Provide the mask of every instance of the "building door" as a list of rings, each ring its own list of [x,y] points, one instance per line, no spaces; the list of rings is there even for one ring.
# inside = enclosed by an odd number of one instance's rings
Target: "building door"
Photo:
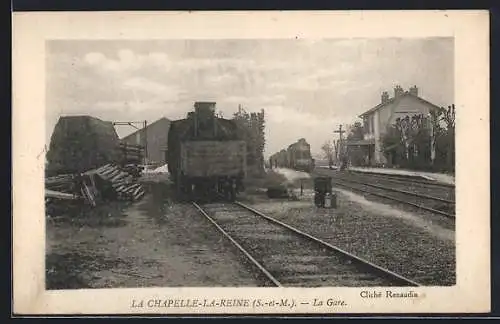
[[[375,156],[375,146],[374,144],[370,144],[369,146],[368,144],[368,164],[369,166],[373,165]]]

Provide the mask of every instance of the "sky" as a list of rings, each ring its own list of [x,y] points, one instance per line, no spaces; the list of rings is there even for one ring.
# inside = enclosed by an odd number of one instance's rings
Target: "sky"
[[[407,90],[410,86],[417,85],[421,97],[439,106],[453,104],[454,68],[453,38],[431,38],[409,39],[383,38],[379,39],[308,39],[244,40],[187,40],[113,41],[51,40],[46,43],[46,144],[50,143],[50,137],[59,117],[65,115],[89,115],[108,121],[147,121],[151,123],[163,117],[173,120],[184,118],[187,112],[192,110],[195,101],[214,101],[224,117],[230,118],[240,105],[248,111],[266,111],[266,157],[303,137],[310,143],[313,154],[320,154],[322,143],[338,137],[332,132],[341,124],[346,125],[355,122],[360,114],[378,104],[382,91],[388,91],[392,98],[394,85],[400,85]],[[117,126],[117,134],[122,137],[134,131],[130,126]]]

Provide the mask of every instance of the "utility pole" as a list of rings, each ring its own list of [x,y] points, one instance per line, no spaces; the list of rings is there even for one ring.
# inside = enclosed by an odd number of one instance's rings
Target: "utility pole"
[[[342,134],[345,133],[345,130],[342,130],[342,124],[340,124],[339,127],[339,129],[334,131],[334,133],[339,133],[339,141],[342,142]]]
[[[341,154],[343,150],[343,147],[342,142],[343,144],[342,134],[346,132],[346,131],[342,129],[342,124],[340,124],[339,127],[339,129],[334,131],[334,133],[338,133],[339,135],[339,140],[337,146],[339,152],[338,157],[340,160],[341,158]]]
[[[149,159],[148,158],[148,146],[147,129],[147,120],[144,120],[143,128],[144,136],[144,162],[145,166],[147,164]]]

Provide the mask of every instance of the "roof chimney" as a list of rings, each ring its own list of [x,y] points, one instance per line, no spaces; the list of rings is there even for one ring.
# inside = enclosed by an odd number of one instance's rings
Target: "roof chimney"
[[[415,85],[409,89],[409,93],[414,96],[418,96],[418,87],[417,89],[416,85]]]
[[[394,96],[395,98],[400,96],[404,94],[404,90],[403,89],[400,85],[396,85],[394,89]]]
[[[389,100],[389,95],[387,91],[383,91],[385,92],[382,92],[381,99],[381,103],[384,104],[388,102]]]

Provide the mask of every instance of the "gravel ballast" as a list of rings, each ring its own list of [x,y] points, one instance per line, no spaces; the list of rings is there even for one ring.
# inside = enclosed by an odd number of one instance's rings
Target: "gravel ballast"
[[[311,192],[307,191],[300,201],[293,202],[283,201],[267,201],[257,198],[253,199],[252,206],[268,215],[280,220],[318,237],[338,247],[422,284],[439,286],[455,284],[455,231],[446,226],[413,213],[400,210],[385,204],[366,200],[363,196],[341,189],[336,189],[338,207],[334,209],[319,209],[314,206],[312,201]]]

